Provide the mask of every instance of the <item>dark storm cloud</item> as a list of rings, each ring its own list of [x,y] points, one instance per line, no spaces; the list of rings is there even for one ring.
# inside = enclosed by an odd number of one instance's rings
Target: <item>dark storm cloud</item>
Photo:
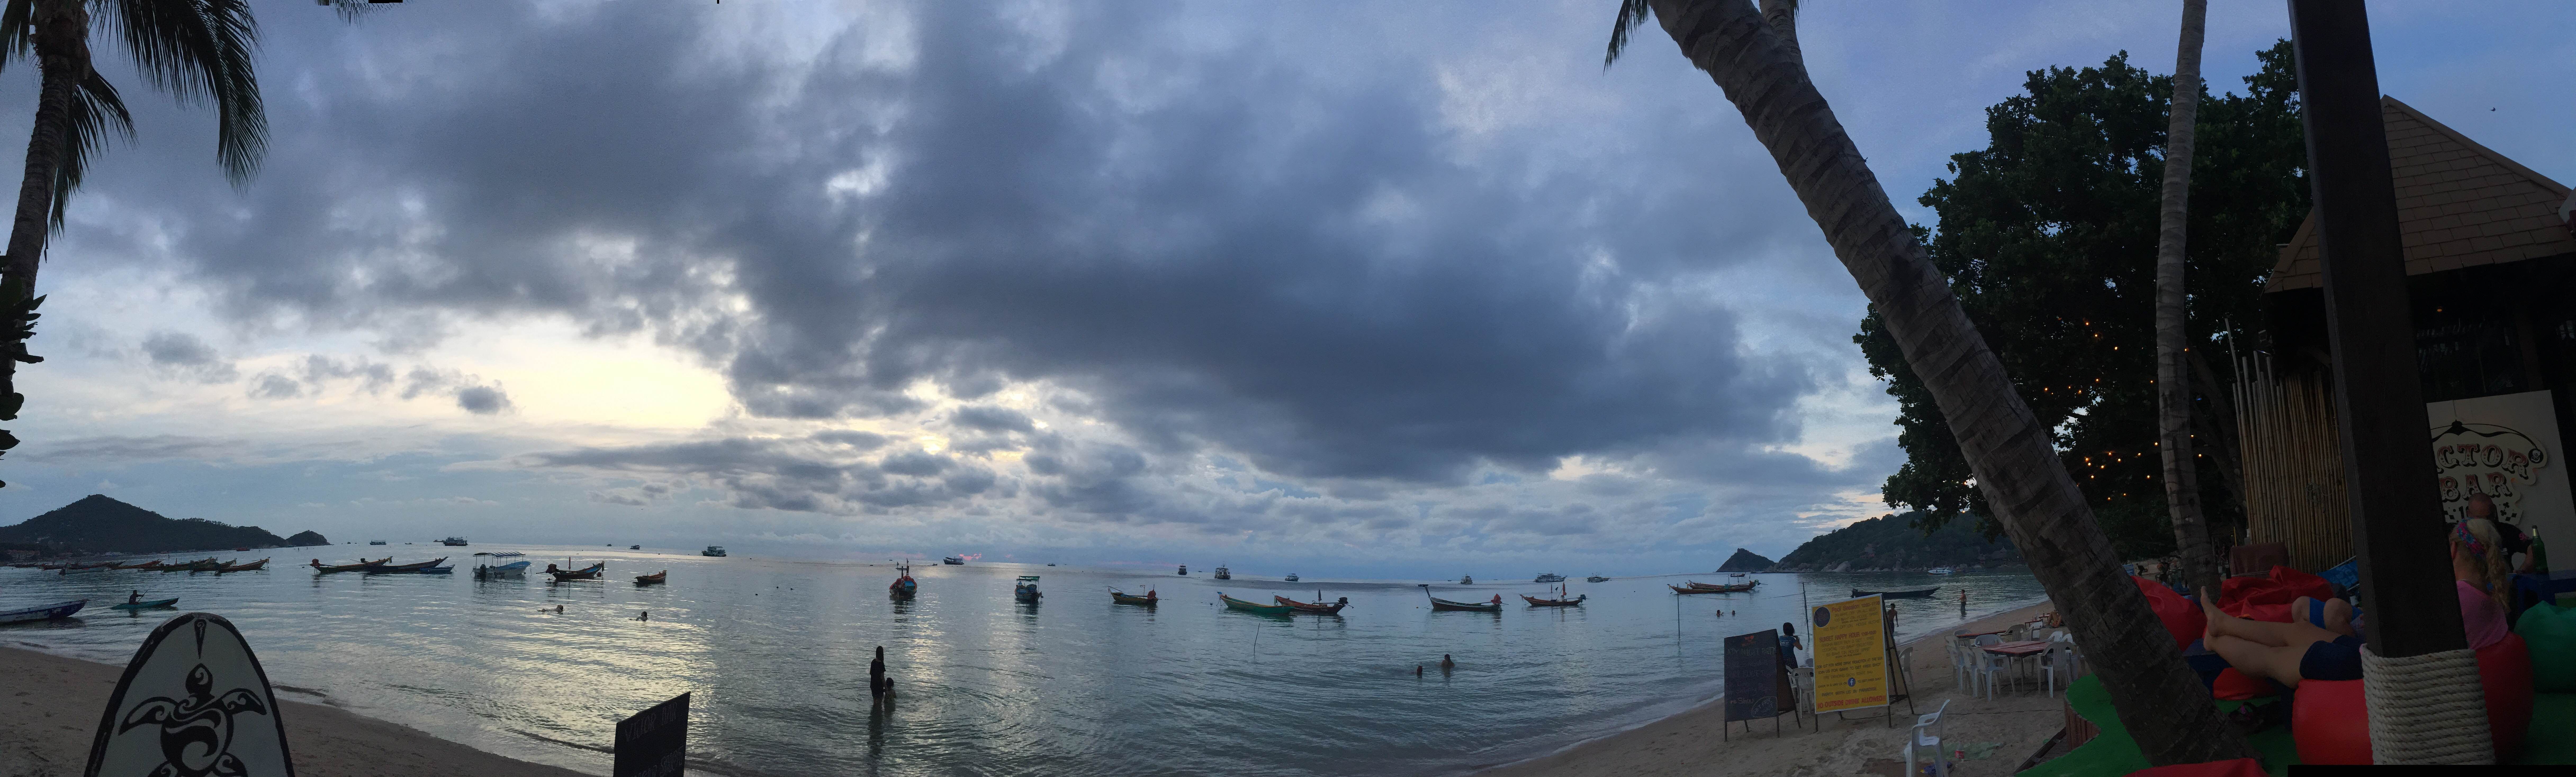
[[[954,412],[956,458],[901,452],[874,464],[825,464],[757,440],[539,454],[536,465],[686,473],[724,483],[743,504],[791,509],[935,503],[1012,485],[969,459],[1025,449],[1032,496],[1085,515],[1179,514],[1156,458],[1231,451],[1273,475],[1344,482],[1453,483],[1485,464],[1542,472],[1566,455],[1639,455],[1687,444],[1690,465],[1721,481],[1730,469],[1799,467],[1760,448],[1796,435],[1787,411],[1815,383],[1805,363],[1744,348],[1736,315],[1703,293],[1674,293],[1779,214],[1719,207],[1742,174],[1777,188],[1765,157],[1669,153],[1702,144],[1705,118],[1646,113],[1603,118],[1642,131],[1607,146],[1560,138],[1471,152],[1443,108],[1441,62],[1414,52],[1435,22],[1389,13],[1368,24],[1242,8],[1246,19],[1203,19],[1167,6],[1073,6],[1064,30],[1034,30],[979,4],[914,5],[911,24],[860,24],[836,35],[813,62],[784,68],[715,35],[707,9],[638,6],[407,8],[347,30],[321,17],[271,20],[271,80],[275,154],[247,194],[224,192],[206,163],[160,145],[113,156],[92,178],[117,204],[194,223],[186,249],[167,257],[219,292],[234,316],[368,331],[405,345],[442,337],[441,316],[567,315],[593,333],[646,332],[718,363],[736,398],[753,415],[817,419],[908,414],[926,407],[906,390],[925,379],[972,401],[1015,381],[1050,381],[1128,441],[1075,450],[1041,440],[1026,413],[978,404]],[[471,413],[506,409],[506,395],[463,376],[428,382],[361,364],[313,364],[283,379],[445,392]],[[196,186],[145,186],[145,170],[208,167]],[[232,203],[240,218],[193,218],[209,199]],[[1809,463],[1797,477],[1838,481]],[[1318,58],[1318,41],[1351,54]]]
[[[231,361],[221,358],[211,346],[192,334],[173,332],[158,332],[146,337],[141,343],[142,351],[150,363],[163,374],[206,383],[223,383],[236,379],[239,373]]]
[[[146,437],[124,436],[99,436],[56,441],[35,441],[12,460],[49,461],[89,459],[111,461],[127,461],[195,457],[237,448],[239,443],[206,438],[171,435],[156,435]]]
[[[877,435],[836,430],[798,438],[733,438],[639,446],[585,448],[529,454],[516,461],[521,467],[578,469],[610,476],[647,479],[640,487],[589,492],[591,501],[622,505],[642,505],[674,493],[675,487],[662,477],[688,479],[722,490],[735,507],[840,513],[876,512],[894,508],[947,505],[991,492],[1006,485],[989,468],[922,451],[901,451],[869,460],[855,456],[877,446],[852,444]]]

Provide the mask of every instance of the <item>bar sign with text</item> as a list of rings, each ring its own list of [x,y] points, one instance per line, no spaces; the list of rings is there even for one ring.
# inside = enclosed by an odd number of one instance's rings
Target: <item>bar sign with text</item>
[[[690,694],[684,693],[617,723],[612,777],[676,777],[683,774]]]

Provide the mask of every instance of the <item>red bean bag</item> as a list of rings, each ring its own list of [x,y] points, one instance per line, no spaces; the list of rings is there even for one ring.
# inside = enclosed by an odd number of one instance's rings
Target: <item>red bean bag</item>
[[[2275,566],[2267,577],[2236,577],[2222,581],[2218,605],[2221,610],[2237,617],[2268,622],[2291,622],[2294,616],[2288,607],[2301,596],[2320,600],[2332,597],[2331,585],[2320,577],[2285,566]]]
[[[2256,758],[2249,757],[2224,761],[2193,764],[2180,764],[2155,767],[2132,772],[2126,777],[2267,777]]]
[[[2301,761],[2308,764],[2371,764],[2367,709],[2361,681],[2333,681],[2305,680],[2298,687],[2293,704],[2292,729]],[[2533,698],[2529,650],[2517,634],[2476,652],[2490,726],[2500,761],[2507,761],[2518,752],[2531,721]]]
[[[2211,688],[2212,697],[2221,700],[2249,700],[2274,696],[2278,693],[2269,682],[2252,678],[2231,667],[2221,671],[2213,681]]]
[[[2197,605],[2161,583],[2142,577],[2132,576],[2134,582],[2148,599],[2152,610],[2175,640],[2177,649],[2184,649],[2201,638],[2206,629],[2207,618]]]

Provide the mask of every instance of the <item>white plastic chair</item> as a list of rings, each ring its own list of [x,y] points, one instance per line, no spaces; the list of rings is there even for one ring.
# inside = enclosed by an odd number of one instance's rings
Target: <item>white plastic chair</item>
[[[2063,661],[2065,677],[2069,683],[2082,676],[2083,657],[2071,635],[2062,631],[2051,638],[2052,642],[2056,643],[2057,653],[2056,660]]]
[[[2007,657],[1985,652],[1982,647],[2001,644],[2005,641],[1999,636],[1989,634],[1978,637],[1970,649],[1973,653],[1973,667],[1976,673],[1978,682],[1982,683],[1984,698],[1991,700],[1993,696],[1993,685],[1997,671],[2009,671],[2011,660]]]
[[[1947,640],[1948,655],[1954,675],[1954,689],[1966,689],[1973,674],[1967,641],[1954,637]]]
[[[1941,706],[1933,713],[1922,715],[1909,731],[1903,749],[1903,756],[1906,764],[1904,773],[1910,777],[1920,774],[1915,765],[1917,751],[1928,751],[1933,772],[1940,777],[1947,777],[1947,762],[1943,757],[1941,718],[1950,700],[1944,700]]]

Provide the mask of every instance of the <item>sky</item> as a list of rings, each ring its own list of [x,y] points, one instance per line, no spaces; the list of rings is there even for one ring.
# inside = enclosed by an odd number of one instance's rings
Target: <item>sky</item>
[[[99,67],[133,106],[137,135],[100,155],[49,254],[19,447],[0,463],[0,524],[100,492],[162,513],[354,540],[596,543],[858,560],[963,554],[987,559],[1398,578],[1709,570],[1738,546],[1777,558],[1821,531],[1886,512],[1878,486],[1898,464],[1892,406],[1850,341],[1866,305],[1731,104],[1654,29],[1607,71],[1600,62],[1616,1],[1392,4],[499,1],[395,4],[351,24],[304,0],[256,2],[270,151],[255,178],[233,187],[215,164],[213,117],[153,91],[102,36]],[[1823,2],[1808,3],[1800,34],[1813,76],[1908,219],[1950,154],[1983,147],[1982,109],[2016,93],[2029,69],[2097,64],[2120,50],[2154,73],[2171,72],[2179,4]],[[2559,2],[2378,3],[2372,9],[2383,90],[2545,175],[2576,181],[2576,11]],[[2204,77],[2231,91],[2287,26],[2281,3],[2212,4]],[[0,148],[24,148],[35,69],[0,70]]]

